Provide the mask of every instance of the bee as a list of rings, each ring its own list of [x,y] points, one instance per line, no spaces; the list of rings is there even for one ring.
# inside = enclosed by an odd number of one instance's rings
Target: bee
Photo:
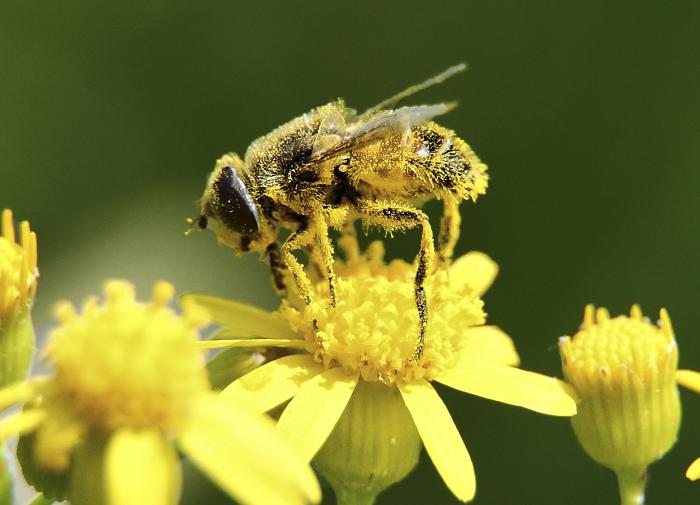
[[[342,98],[315,108],[253,141],[242,160],[236,153],[225,154],[217,161],[200,201],[200,216],[188,220],[193,227],[212,228],[219,242],[234,249],[237,254],[255,251],[268,255],[274,284],[282,292],[291,283],[306,304],[312,303],[312,285],[295,253],[306,248],[329,282],[329,304],[335,306],[335,276],[333,268],[333,247],[329,237],[329,227],[350,231],[355,220],[383,228],[389,233],[416,227],[421,227],[420,249],[417,255],[414,289],[419,323],[414,360],[421,360],[428,324],[428,310],[424,282],[432,268],[449,263],[459,236],[460,220],[459,205],[462,200],[474,200],[486,191],[488,180],[487,169],[467,143],[450,130],[431,120],[451,110],[454,103],[395,107],[405,98],[464,70],[466,65],[460,64],[385,100],[361,114],[346,106]],[[427,215],[415,205],[432,198],[443,200],[443,209],[436,253],[432,228]],[[279,228],[289,229],[289,235],[280,245]]]

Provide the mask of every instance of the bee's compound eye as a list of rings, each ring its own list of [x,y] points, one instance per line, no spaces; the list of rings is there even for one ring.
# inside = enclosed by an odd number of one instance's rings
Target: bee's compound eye
[[[232,167],[224,167],[215,181],[213,187],[216,197],[215,211],[218,218],[229,228],[240,233],[250,235],[259,232],[259,218],[257,208],[244,183]]]
[[[197,220],[196,224],[201,230],[206,229],[206,228],[208,224],[208,219],[206,215],[201,215]]]

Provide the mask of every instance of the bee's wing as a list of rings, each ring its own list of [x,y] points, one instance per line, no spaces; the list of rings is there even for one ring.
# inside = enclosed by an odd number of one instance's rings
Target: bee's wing
[[[348,133],[341,141],[330,147],[313,153],[307,163],[316,163],[325,161],[354,150],[382,140],[397,133],[407,132],[412,127],[426,122],[436,116],[446,113],[455,107],[456,103],[441,103],[443,104],[412,106],[404,107],[394,110],[383,111],[371,117],[365,121],[359,121],[348,126]]]

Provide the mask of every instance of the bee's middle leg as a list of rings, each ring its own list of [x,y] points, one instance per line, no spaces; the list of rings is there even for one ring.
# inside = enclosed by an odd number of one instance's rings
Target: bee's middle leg
[[[437,263],[436,267],[443,267],[448,266],[452,258],[456,244],[459,238],[460,232],[461,216],[459,210],[459,200],[450,195],[444,197],[444,208],[438,238]]]
[[[405,229],[420,225],[422,229],[421,242],[421,247],[416,259],[417,265],[414,283],[414,291],[419,320],[419,335],[412,361],[417,362],[422,358],[428,326],[428,307],[424,284],[428,274],[430,273],[435,251],[433,240],[433,233],[427,215],[421,211],[410,206],[387,202],[363,201],[358,206],[357,212],[369,221],[384,227],[390,230]]]
[[[288,286],[288,279],[289,271],[282,257],[282,253],[280,249],[279,244],[275,241],[267,246],[266,251],[269,261],[270,269],[274,288],[279,295],[289,291]]]

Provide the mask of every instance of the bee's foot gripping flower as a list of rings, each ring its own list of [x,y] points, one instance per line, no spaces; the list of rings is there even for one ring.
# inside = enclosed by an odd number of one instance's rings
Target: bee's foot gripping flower
[[[30,311],[35,295],[38,277],[37,260],[37,237],[30,229],[29,223],[25,221],[20,224],[19,242],[16,241],[12,212],[6,208],[0,215],[0,387],[13,383],[26,377],[34,350],[34,334]]]
[[[163,282],[156,284],[151,303],[137,303],[133,287],[124,281],[109,281],[105,288],[105,303],[90,299],[80,313],[70,303],[61,304],[56,311],[61,325],[50,334],[45,358],[54,367],[54,374],[40,381],[21,383],[0,392],[2,407],[14,401],[29,400],[24,411],[0,422],[0,434],[6,437],[13,432],[28,434],[21,440],[19,453],[26,477],[39,490],[56,499],[68,498],[73,505],[93,504],[124,505],[135,503],[166,505],[177,503],[180,490],[180,469],[173,442],[216,483],[245,505],[302,504],[321,498],[317,483],[308,466],[289,450],[270,422],[210,392],[196,330],[206,321],[204,313],[195,307],[185,307],[181,317],[168,307],[174,293],[173,285]],[[268,465],[270,453],[278,457],[277,466]]]
[[[678,391],[675,377],[678,358],[678,351],[668,313],[662,308],[658,327],[644,318],[638,306],[633,306],[630,315],[611,318],[606,309],[595,310],[590,304],[586,308],[582,328],[573,338],[563,337],[559,345],[565,379],[574,387],[580,399],[577,415],[572,418],[574,432],[585,451],[596,461],[617,473],[623,505],[643,503],[646,468],[665,454],[675,442],[680,422],[681,414]]]
[[[515,368],[519,360],[511,339],[497,327],[486,326],[481,297],[496,276],[497,266],[483,253],[470,253],[456,260],[447,270],[440,270],[425,280],[430,312],[430,324],[421,360],[413,361],[418,323],[413,288],[414,266],[402,261],[384,262],[382,243],[374,243],[365,254],[348,254],[346,263],[337,262],[337,305],[334,310],[325,303],[304,304],[286,300],[278,312],[271,314],[233,302],[200,295],[188,295],[186,299],[208,309],[214,321],[224,325],[221,335],[230,340],[214,342],[223,346],[279,346],[294,350],[293,354],[270,361],[230,384],[222,394],[254,406],[258,411],[267,411],[291,400],[279,418],[278,429],[333,484],[337,495],[349,503],[370,503],[382,489],[406,475],[415,464],[418,436],[447,485],[461,501],[471,501],[477,488],[471,458],[448,411],[431,382],[439,382],[459,390],[548,414],[570,416],[577,409],[565,386],[558,380]],[[316,300],[328,300],[328,282],[320,279],[314,286]],[[385,418],[386,408],[392,415]]]

